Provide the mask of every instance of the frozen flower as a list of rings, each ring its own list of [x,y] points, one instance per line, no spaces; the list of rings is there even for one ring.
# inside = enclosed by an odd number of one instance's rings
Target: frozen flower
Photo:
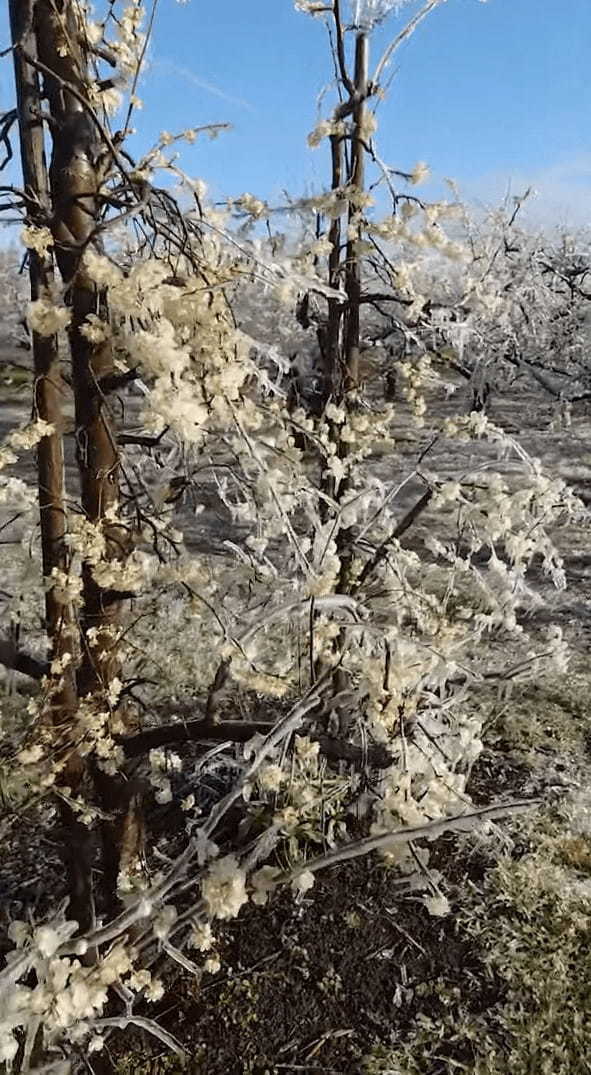
[[[310,247],[310,253],[316,256],[327,256],[331,254],[333,247],[331,240],[327,236],[323,236],[312,243]]]
[[[292,883],[292,888],[298,892],[304,893],[310,890],[313,886],[315,882],[314,874],[310,870],[305,870],[294,879]]]
[[[122,274],[120,269],[109,260],[106,256],[99,254],[92,248],[88,247],[85,251],[83,256],[84,266],[93,282],[99,287],[115,286],[122,280]]]
[[[320,0],[295,0],[295,10],[315,16],[320,16],[326,9],[326,4]]]
[[[51,231],[46,227],[38,227],[30,225],[23,228],[21,234],[21,240],[27,248],[35,251],[42,257],[46,254],[48,249],[53,245],[53,237]]]
[[[30,926],[25,922],[18,920],[14,920],[10,925],[7,932],[9,939],[13,941],[17,948],[22,948],[30,935]]]
[[[474,411],[470,413],[468,420],[468,429],[476,436],[484,435],[489,430],[490,426],[489,420],[485,414],[477,411]]]
[[[162,982],[158,979],[152,979],[151,983],[146,989],[144,995],[149,1002],[154,1003],[160,1000],[164,994],[164,987]]]
[[[267,791],[278,791],[284,778],[283,771],[279,765],[270,763],[261,766],[257,774],[257,781],[261,789]]]
[[[38,743],[28,748],[25,748],[18,753],[17,758],[22,765],[29,765],[37,763],[43,757],[44,751],[40,744]]]
[[[87,39],[89,43],[95,45],[101,42],[103,35],[103,27],[100,23],[89,20],[85,22],[85,30]]]
[[[221,968],[221,963],[218,957],[210,957],[205,961],[204,966],[204,970],[209,973],[213,974],[218,973]]]
[[[251,215],[255,218],[259,218],[265,214],[267,207],[265,203],[248,192],[241,195],[236,201],[236,205],[245,212]]]
[[[308,764],[318,758],[320,747],[319,742],[313,741],[307,736],[295,736],[295,748],[298,759]]]
[[[325,120],[317,124],[313,131],[310,132],[307,138],[307,143],[310,148],[314,148],[318,147],[323,139],[329,136],[332,132],[332,122]]]
[[[88,314],[80,328],[80,332],[90,343],[97,344],[103,342],[110,337],[111,333],[109,324],[101,319],[97,314]]]
[[[325,409],[325,416],[331,421],[336,424],[341,424],[345,422],[346,418],[346,413],[343,407],[338,407],[332,403],[328,403]]]
[[[59,947],[61,940],[58,931],[48,926],[40,926],[34,932],[33,939],[36,946],[41,953],[48,958],[54,955]]]
[[[430,171],[429,167],[424,161],[418,161],[410,174],[410,182],[414,185],[418,185],[425,181],[429,177]]]
[[[276,867],[267,865],[262,867],[252,875],[251,880],[253,890],[251,898],[253,903],[257,905],[263,905],[267,902],[269,895],[275,887],[276,879],[279,875],[281,871]]]
[[[212,948],[215,940],[210,923],[197,923],[193,928],[189,941],[190,946],[202,952],[206,952]]]
[[[350,0],[350,4],[353,22],[356,27],[365,31],[369,31],[379,22],[392,12],[396,12],[411,0]]]
[[[72,653],[63,653],[60,657],[53,660],[50,665],[50,674],[58,676],[61,675],[72,661]]]
[[[171,787],[169,781],[163,780],[158,790],[155,795],[155,798],[158,803],[162,805],[171,802],[173,797]]]
[[[440,893],[423,896],[423,902],[430,915],[440,917],[446,916],[450,911],[450,906],[446,897]]]
[[[114,87],[110,87],[101,91],[100,96],[100,100],[103,107],[108,115],[111,116],[115,115],[121,106],[123,98],[121,92]]]
[[[296,827],[299,821],[299,816],[297,810],[291,806],[287,806],[274,817],[274,823],[284,831],[288,832]]]
[[[150,750],[149,755],[149,762],[152,770],[159,771],[166,771],[166,752],[160,748]]]
[[[109,705],[114,708],[118,701],[123,685],[120,679],[116,676],[110,681],[107,693],[107,697]]]
[[[11,1065],[19,1050],[19,1044],[8,1028],[0,1026],[0,1061],[5,1062]]]
[[[158,939],[163,940],[167,937],[177,917],[177,912],[174,906],[169,905],[164,907],[154,922],[154,934]]]
[[[221,919],[229,919],[237,916],[242,906],[248,899],[246,891],[246,876],[234,856],[228,855],[213,864],[202,882],[202,894],[210,914]]]
[[[333,455],[328,461],[325,473],[326,477],[333,477],[338,482],[342,481],[346,475],[348,469],[346,463],[336,455]]]
[[[44,296],[30,303],[27,314],[27,322],[32,331],[43,337],[50,337],[67,327],[71,319],[71,311],[63,306],[59,306],[48,296]]]

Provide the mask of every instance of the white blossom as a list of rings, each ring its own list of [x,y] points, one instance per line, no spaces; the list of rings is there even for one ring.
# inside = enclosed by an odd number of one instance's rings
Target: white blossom
[[[228,855],[215,862],[202,882],[202,895],[210,914],[221,919],[229,919],[237,916],[242,905],[247,902],[248,898],[246,890],[246,876],[233,855]]]
[[[33,250],[42,257],[46,255],[49,248],[53,247],[53,237],[51,231],[46,227],[40,227],[32,225],[28,225],[21,230],[21,240],[27,248]]]
[[[41,336],[48,337],[55,335],[67,327],[71,319],[71,311],[64,306],[59,306],[47,295],[29,303],[27,315],[27,321],[31,330]]]

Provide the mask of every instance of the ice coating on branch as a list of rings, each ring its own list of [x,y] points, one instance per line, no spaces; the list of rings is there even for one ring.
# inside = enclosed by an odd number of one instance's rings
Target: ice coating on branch
[[[362,30],[370,30],[380,21],[385,18],[391,13],[396,13],[411,0],[351,0],[352,18],[355,26]]]

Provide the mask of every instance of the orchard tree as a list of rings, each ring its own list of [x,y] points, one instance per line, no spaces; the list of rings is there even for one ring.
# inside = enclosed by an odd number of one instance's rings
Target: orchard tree
[[[449,911],[439,874],[429,867],[428,841],[531,805],[520,802],[473,810],[465,786],[481,747],[482,716],[468,702],[485,679],[502,684],[566,664],[565,644],[557,627],[543,641],[527,639],[517,615],[534,601],[525,573],[537,554],[554,584],[564,585],[564,572],[548,528],[578,511],[573,496],[485,415],[473,412],[445,420],[425,414],[439,377],[422,334],[409,325],[429,298],[413,291],[411,258],[426,248],[455,263],[471,256],[442,223],[457,207],[427,205],[410,192],[426,166],[403,172],[383,163],[376,148],[374,107],[383,94],[386,68],[398,48],[438,4],[431,0],[399,31],[372,69],[369,44],[374,26],[403,5],[388,3],[298,3],[328,26],[336,75],[336,101],[309,137],[312,147],[328,138],[331,164],[327,189],[288,208],[308,222],[303,243],[260,239],[258,223],[276,220],[275,209],[249,193],[220,208],[207,205],[202,183],[185,175],[169,146],[215,130],[167,131],[140,161],[125,148],[148,41],[139,4],[107,3],[95,17],[75,0],[39,0],[30,8],[11,0],[11,19],[23,185],[4,190],[12,212],[21,213],[31,286],[32,419],[4,439],[0,501],[9,511],[13,546],[4,584],[6,621],[19,626],[0,646],[4,665],[38,682],[28,704],[21,689],[7,703],[3,720],[14,748],[11,825],[29,811],[41,825],[58,804],[69,863],[68,904],[42,921],[13,921],[8,932],[15,948],[1,974],[0,1058],[26,1072],[43,1058],[76,1067],[85,1054],[103,1049],[106,1034],[134,1023],[183,1051],[142,1007],[162,995],[161,968],[175,963],[198,979],[217,969],[216,924],[237,915],[247,900],[263,906],[280,885],[309,892],[320,869],[377,850],[436,915]],[[233,300],[245,294],[281,304],[299,342],[314,334],[320,363],[318,399],[294,406],[279,377],[285,357],[233,312]],[[400,364],[404,403],[397,408],[360,383],[360,354],[384,303],[392,304],[408,347]],[[179,851],[164,863],[153,855],[156,814],[174,800],[165,835]],[[37,447],[38,496],[10,469],[19,454]],[[395,445],[402,420],[430,439],[410,461]],[[483,668],[489,635],[512,640],[511,664]],[[74,411],[75,479],[64,468],[64,436],[68,405]],[[447,461],[477,441],[483,458],[450,477]],[[378,180],[389,193],[389,212],[378,217],[369,188]],[[499,449],[517,466],[512,485],[494,466]],[[428,444],[446,445],[433,468]],[[406,543],[420,532],[419,554]]]

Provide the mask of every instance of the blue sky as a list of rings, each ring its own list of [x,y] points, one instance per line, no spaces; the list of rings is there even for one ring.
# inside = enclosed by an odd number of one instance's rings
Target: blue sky
[[[429,163],[436,178],[454,177],[468,195],[487,202],[502,196],[509,182],[515,193],[531,182],[539,191],[537,214],[591,223],[591,81],[588,74],[591,55],[591,0],[487,0],[449,0],[434,11],[398,53],[388,100],[379,108],[381,157],[404,171],[421,158]],[[332,75],[322,22],[295,12],[291,0],[226,0],[219,2],[160,0],[148,71],[141,88],[146,110],[135,118],[142,138],[160,129],[177,130],[194,123],[229,121],[233,129],[214,142],[203,141],[182,151],[186,170],[205,179],[216,197],[248,190],[264,197],[278,198],[283,187],[295,193],[325,184],[327,173],[326,149],[308,150],[305,137],[316,121],[316,96]],[[376,52],[420,5],[411,3],[381,28],[374,45]]]
[[[402,171],[421,159],[428,162],[437,181],[424,190],[429,197],[442,192],[438,183],[447,175],[458,181],[467,196],[486,202],[498,200],[510,184],[516,194],[532,183],[540,193],[531,210],[543,219],[591,224],[591,78],[591,0],[448,0],[430,15],[397,54],[388,100],[379,108],[381,157]],[[327,144],[310,152],[305,137],[315,123],[317,94],[332,76],[323,23],[294,11],[292,0],[192,0],[182,5],[173,0],[160,0],[147,70],[140,87],[145,109],[136,113],[137,147],[145,148],[162,129],[173,131],[209,122],[230,122],[233,128],[214,142],[205,139],[183,149],[184,170],[207,181],[215,198],[249,191],[268,199],[280,199],[283,188],[296,195],[327,184]],[[382,27],[375,41],[375,53],[421,4],[412,2]],[[12,105],[11,64],[8,58],[0,68],[0,109]]]

